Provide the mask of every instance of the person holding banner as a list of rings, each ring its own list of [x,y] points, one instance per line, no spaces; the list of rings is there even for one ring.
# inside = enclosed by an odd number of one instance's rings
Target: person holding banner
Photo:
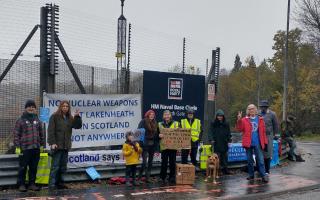
[[[176,156],[177,150],[171,149],[163,149],[160,144],[161,158],[161,168],[160,177],[162,181],[163,185],[164,184],[166,183],[168,164],[168,160],[169,162],[169,166],[170,172],[169,177],[169,181],[171,184],[175,184],[175,176],[176,168],[175,170],[176,160]],[[159,127],[160,133],[159,135],[160,141],[162,137],[163,139],[163,134],[161,134],[161,129],[166,128],[170,128],[172,129],[179,128],[179,122],[173,121],[171,112],[169,110],[165,110],[163,113],[163,121],[159,123]]]
[[[231,143],[231,133],[229,123],[226,121],[225,116],[223,110],[219,109],[218,109],[216,113],[216,117],[215,119],[210,125],[209,136],[208,134],[209,141],[213,146],[214,151],[219,157],[220,163],[220,167],[223,173],[227,175],[230,174],[230,173],[227,166],[228,162],[228,155],[229,143]]]
[[[190,149],[183,149],[181,150],[181,154],[182,164],[188,164],[188,163],[189,151],[192,164],[196,167],[197,167],[197,159],[196,161],[199,143],[202,137],[202,130],[201,121],[194,116],[195,113],[193,109],[189,109],[188,111],[187,109],[187,118],[181,120],[181,127],[185,129],[191,129],[191,151],[190,153]]]
[[[50,118],[49,122],[48,131],[48,143],[50,146],[52,159],[50,175],[49,182],[49,189],[53,190],[62,188],[60,189],[66,188],[62,181],[62,174],[67,170],[68,152],[71,147],[71,143],[72,129],[80,129],[82,126],[82,120],[80,116],[80,112],[77,108],[73,117],[71,113],[71,109],[70,105],[68,101],[61,101],[57,110]]]
[[[158,135],[159,135],[158,130],[158,126],[157,122],[155,118],[155,112],[152,110],[148,110],[145,114],[143,119],[141,121],[138,126],[138,130],[139,129],[143,128],[145,131],[145,135],[142,148],[143,148],[142,156],[143,160],[141,168],[139,174],[139,179],[141,180],[143,173],[144,172],[145,172],[146,178],[146,182],[149,183],[150,181],[150,177],[152,166],[154,154],[156,147]]]
[[[246,116],[242,118],[242,112],[238,112],[236,128],[242,132],[242,146],[246,149],[248,164],[248,169],[249,177],[246,179],[251,181],[254,180],[254,159],[253,155],[255,154],[255,157],[258,169],[263,182],[266,183],[269,181],[267,175],[266,177],[265,169],[263,153],[263,150],[267,150],[268,140],[266,134],[266,129],[263,117],[258,116],[258,112],[257,107],[253,104],[249,104],[246,111]]]
[[[41,189],[35,185],[37,169],[40,158],[40,147],[44,145],[44,135],[41,121],[39,119],[36,113],[36,103],[32,100],[28,100],[25,104],[25,111],[22,115],[16,122],[15,127],[13,131],[14,135],[14,142],[16,149],[16,153],[20,154],[19,159],[18,182],[19,187],[19,191],[23,192],[27,192],[26,183],[26,177],[27,169],[29,168],[28,172],[29,176],[29,185],[28,189],[35,191],[39,191]]]

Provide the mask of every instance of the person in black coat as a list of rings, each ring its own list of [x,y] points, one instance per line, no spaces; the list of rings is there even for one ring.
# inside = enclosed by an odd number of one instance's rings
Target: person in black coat
[[[228,145],[231,141],[231,135],[229,123],[227,122],[225,118],[224,113],[220,108],[216,113],[216,117],[214,121],[212,122],[211,122],[209,134],[209,139],[210,143],[214,146],[214,152],[219,156],[221,169],[224,174],[230,174],[227,167],[228,157]]]

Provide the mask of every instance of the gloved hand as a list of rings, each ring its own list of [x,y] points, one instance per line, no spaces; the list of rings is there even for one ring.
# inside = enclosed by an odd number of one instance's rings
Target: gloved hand
[[[16,147],[15,152],[15,154],[21,155],[22,153],[22,152],[20,147]]]

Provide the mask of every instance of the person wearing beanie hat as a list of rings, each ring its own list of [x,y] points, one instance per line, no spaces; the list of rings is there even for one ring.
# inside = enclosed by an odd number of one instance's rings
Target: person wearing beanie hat
[[[19,162],[18,179],[19,191],[23,192],[27,192],[26,183],[26,176],[27,168],[29,168],[28,174],[29,176],[29,185],[28,189],[35,191],[38,191],[40,188],[35,185],[37,171],[38,163],[40,159],[40,147],[44,145],[44,134],[41,121],[39,119],[36,113],[36,103],[32,100],[28,100],[25,104],[25,110],[21,117],[17,121],[13,132],[14,134],[14,143],[16,148],[16,152],[22,151],[19,157]]]
[[[264,151],[264,160],[266,172],[266,174],[269,174],[270,172],[270,165],[273,154],[273,138],[277,135],[279,131],[279,127],[277,118],[275,113],[269,109],[269,104],[268,100],[261,100],[259,104],[260,109],[259,113],[263,118],[265,123],[266,129],[266,133],[268,140],[267,151]]]
[[[150,177],[152,166],[154,155],[155,150],[159,133],[158,132],[158,124],[155,117],[155,112],[152,110],[148,110],[145,114],[143,119],[139,122],[138,129],[144,129],[145,131],[145,135],[143,143],[141,143],[142,149],[143,147],[142,158],[143,160],[142,165],[139,172],[139,179],[141,180],[144,171],[145,172],[146,180],[147,183],[151,182],[150,181]]]
[[[198,147],[200,143],[202,136],[203,131],[202,129],[201,122],[199,119],[195,118],[195,113],[194,109],[188,109],[186,113],[187,113],[187,117],[186,118],[181,120],[181,127],[185,129],[191,129],[191,150],[189,149],[182,149],[181,152],[181,162],[182,164],[186,164],[188,163],[189,151],[192,164],[198,169],[196,157],[197,157]]]
[[[228,144],[231,143],[231,135],[230,126],[225,117],[223,110],[219,109],[218,109],[216,113],[216,117],[215,118],[212,122],[211,121],[208,138],[209,136],[209,141],[212,145],[215,153],[219,156],[220,163],[220,167],[223,173],[226,174],[230,174],[228,170],[227,163],[228,165]]]
[[[25,109],[29,107],[33,107],[36,108],[36,104],[34,100],[27,100],[25,104]]]

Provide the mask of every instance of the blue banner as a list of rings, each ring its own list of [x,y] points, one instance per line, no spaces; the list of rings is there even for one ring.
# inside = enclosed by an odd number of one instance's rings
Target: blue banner
[[[241,143],[231,143],[229,147],[228,154],[228,162],[229,162],[246,161],[247,159],[246,150],[243,148]]]
[[[40,121],[42,121],[44,123],[48,123],[49,121],[50,113],[50,109],[45,107],[40,107],[40,113],[39,117]]]

